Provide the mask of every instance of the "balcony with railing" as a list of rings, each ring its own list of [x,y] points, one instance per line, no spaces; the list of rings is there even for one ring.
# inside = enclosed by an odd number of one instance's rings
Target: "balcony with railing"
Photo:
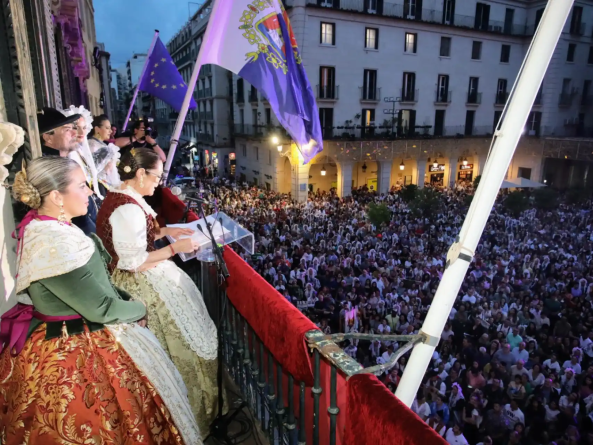
[[[533,25],[529,27],[522,24],[491,20],[486,23],[477,24],[475,16],[452,14],[445,14],[442,10],[425,8],[406,7],[405,5],[385,2],[380,3],[366,0],[307,0],[307,6],[337,9],[345,11],[384,17],[389,17],[407,20],[471,29],[494,33],[521,36],[528,35],[529,31],[534,29]],[[294,7],[295,0],[285,0],[286,7]]]
[[[469,92],[467,95],[466,105],[477,105],[481,104],[482,98],[482,93],[478,92]]]
[[[573,24],[571,24],[570,29],[569,31],[571,35],[580,36],[581,36],[585,35],[586,29],[586,24],[583,22],[576,22]]]
[[[448,90],[436,90],[435,104],[445,105],[451,103],[452,91]]]
[[[359,87],[360,91],[360,102],[364,103],[365,102],[375,103],[381,101],[381,88],[379,87],[371,88]]]
[[[388,140],[411,139],[456,138],[469,136],[476,137],[492,137],[493,133],[493,126],[473,126],[467,134],[465,125],[441,127],[438,131],[431,125],[416,125],[413,130],[407,126],[399,125],[397,121],[392,125],[388,122],[384,125],[378,125],[366,126],[358,125],[340,126],[332,127],[328,126],[322,127],[323,136],[325,140],[339,140],[343,141],[364,140]]]
[[[418,100],[419,94],[419,90],[417,89],[400,89],[400,103],[416,103]]]
[[[249,96],[249,102],[253,104],[257,104],[259,100],[258,98],[258,94],[257,90],[254,89],[250,91]]]
[[[339,86],[317,85],[316,90],[317,96],[315,97],[319,100],[335,101],[339,99]]]
[[[509,94],[510,93],[506,92],[500,91],[502,92],[497,92],[495,99],[495,105],[497,105],[504,106],[508,100]]]
[[[558,103],[559,107],[571,107],[573,103],[574,93],[560,93]]]
[[[199,77],[202,78],[213,75],[212,74],[212,65],[208,64],[207,65],[203,65],[200,69]]]

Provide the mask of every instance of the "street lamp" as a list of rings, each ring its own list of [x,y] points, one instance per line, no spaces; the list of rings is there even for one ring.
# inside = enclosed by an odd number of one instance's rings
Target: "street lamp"
[[[435,158],[434,163],[433,161],[433,166],[434,168],[438,168],[438,159]]]
[[[323,166],[321,170],[321,176],[325,176],[327,172],[326,171],[325,166]]]
[[[362,171],[365,172],[366,172],[367,168],[366,162],[364,162],[362,167]]]
[[[464,157],[463,161],[463,165],[465,166],[469,165],[468,164],[467,158]]]
[[[273,144],[277,145],[279,142],[279,138],[276,136],[272,136],[271,140]]]
[[[277,148],[278,152],[281,153],[283,149],[283,146],[282,145],[278,145]]]
[[[402,161],[400,165],[399,166],[400,170],[404,170],[405,169],[405,165],[403,159],[402,160]]]

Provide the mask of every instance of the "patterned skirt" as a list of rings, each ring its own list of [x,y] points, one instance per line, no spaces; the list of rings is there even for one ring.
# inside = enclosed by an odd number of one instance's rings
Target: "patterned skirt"
[[[179,445],[185,443],[171,418],[170,413],[152,384],[115,340],[113,334],[106,329],[57,339],[45,340],[46,324],[42,324],[33,333],[18,356],[13,357],[5,350],[0,356],[0,441],[3,445],[96,444],[126,445],[139,444]]]
[[[217,337],[215,325],[209,316],[201,294],[190,277],[169,260],[143,273],[131,273],[116,269],[112,276],[113,283],[132,295],[134,299],[146,303],[148,328],[153,332],[179,371],[187,387],[189,401],[203,438],[207,435],[211,424],[218,412],[217,367],[216,355]],[[228,411],[225,396],[223,412]]]

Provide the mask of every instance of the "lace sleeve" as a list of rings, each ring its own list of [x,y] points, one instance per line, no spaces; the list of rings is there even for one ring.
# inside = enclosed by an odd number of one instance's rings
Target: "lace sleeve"
[[[114,248],[119,258],[117,266],[119,269],[135,271],[145,262],[148,256],[147,247],[146,218],[144,212],[138,205],[132,204],[125,204],[114,211],[109,220],[112,227],[112,233]]]

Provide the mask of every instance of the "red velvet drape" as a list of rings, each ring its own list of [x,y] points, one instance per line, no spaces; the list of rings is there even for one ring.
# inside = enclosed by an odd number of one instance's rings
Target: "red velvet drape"
[[[307,331],[318,329],[315,325],[282,296],[262,277],[250,267],[233,251],[227,248],[224,255],[230,274],[228,282],[227,294],[231,302],[246,320],[282,367],[298,380],[305,382],[307,386],[312,386],[313,382],[312,368],[308,353],[304,335]]]
[[[344,445],[359,445],[363,444],[384,445],[447,445],[446,441],[395,397],[374,375],[362,374],[351,377],[348,381],[348,395],[349,399],[346,426],[346,433]]]

